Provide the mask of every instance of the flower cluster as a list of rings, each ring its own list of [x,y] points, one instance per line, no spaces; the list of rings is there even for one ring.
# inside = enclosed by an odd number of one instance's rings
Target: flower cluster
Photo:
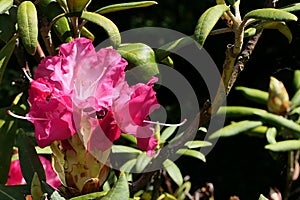
[[[146,151],[150,155],[154,153],[154,149],[157,145],[157,141],[154,137],[154,127],[146,121],[153,110],[159,107],[153,86],[157,79],[156,77],[151,78],[147,84],[140,83],[132,86],[129,86],[125,79],[125,68],[127,63],[116,50],[109,48],[104,48],[96,52],[90,40],[83,38],[77,38],[71,42],[60,46],[59,54],[56,56],[48,57],[42,60],[35,72],[29,91],[30,112],[25,116],[35,125],[35,136],[40,147],[44,147],[51,144],[54,140],[65,140],[78,133],[83,140],[86,147],[91,151],[98,150],[104,151],[112,145],[112,142],[119,138],[121,132],[135,135],[137,139],[138,148]]]

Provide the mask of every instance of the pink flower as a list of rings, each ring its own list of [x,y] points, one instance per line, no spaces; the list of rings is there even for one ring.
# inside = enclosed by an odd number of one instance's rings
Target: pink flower
[[[77,132],[81,137],[88,150],[93,151],[99,150],[103,151],[111,147],[112,143],[120,137],[121,130],[126,133],[136,135],[139,148],[153,154],[157,142],[153,135],[154,131],[153,125],[144,122],[148,117],[151,112],[159,106],[157,102],[153,86],[158,78],[153,78],[146,84],[137,84],[133,86],[129,86],[125,79],[125,68],[127,63],[116,50],[108,48],[102,49],[96,52],[90,40],[83,38],[78,38],[69,43],[61,45],[60,50],[57,56],[48,57],[42,60],[34,75],[35,81],[31,81],[31,87],[29,91],[29,101],[31,105],[30,111],[27,116],[32,118],[29,120],[34,123],[36,131],[36,136],[39,146],[43,147],[49,144],[55,140],[63,140],[69,138]]]
[[[15,161],[11,162],[9,173],[9,177],[7,181],[7,185],[15,185],[26,184],[26,182],[24,178],[23,177],[20,166],[20,161],[18,160],[13,160]],[[46,176],[46,180],[49,185],[56,189],[61,185],[61,183],[57,176],[52,167],[51,162],[42,156],[39,156],[41,162],[44,168]]]

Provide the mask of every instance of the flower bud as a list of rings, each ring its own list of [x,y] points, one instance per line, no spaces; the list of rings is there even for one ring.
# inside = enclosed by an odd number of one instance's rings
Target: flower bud
[[[276,114],[280,115],[284,115],[289,111],[290,107],[290,103],[288,94],[282,82],[273,77],[270,77],[269,91],[269,95],[267,105],[269,111]]]

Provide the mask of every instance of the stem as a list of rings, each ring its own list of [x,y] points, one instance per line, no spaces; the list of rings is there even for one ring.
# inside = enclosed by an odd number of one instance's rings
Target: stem
[[[49,55],[55,55],[55,50],[54,46],[52,42],[51,34],[50,33],[50,28],[48,28],[47,23],[48,25],[46,17],[42,17],[41,21],[40,22],[41,25],[40,32],[45,45],[47,51]]]
[[[230,28],[222,28],[220,29],[214,30],[210,32],[210,35],[216,35],[226,33],[232,32],[234,31]]]

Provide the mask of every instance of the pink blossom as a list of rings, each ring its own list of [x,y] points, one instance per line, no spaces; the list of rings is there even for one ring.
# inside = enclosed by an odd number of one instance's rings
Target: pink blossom
[[[26,182],[24,178],[23,177],[20,166],[20,161],[18,160],[13,160],[15,161],[11,162],[9,173],[9,177],[7,181],[7,185],[15,185],[26,184]],[[61,183],[57,176],[52,167],[51,162],[42,156],[39,156],[41,162],[44,168],[46,176],[46,180],[49,185],[56,189],[61,185]]]
[[[158,142],[153,136],[154,130],[153,125],[144,122],[148,117],[151,112],[159,106],[153,88],[157,78],[153,78],[146,84],[139,83],[130,87],[125,79],[125,68],[127,63],[116,50],[108,48],[102,49],[96,52],[90,40],[83,38],[78,38],[69,43],[61,45],[57,56],[48,57],[42,60],[37,69],[34,76],[36,80],[31,82],[31,87],[29,91],[29,101],[31,105],[30,111],[27,116],[32,118],[29,120],[34,123],[36,131],[36,136],[39,146],[43,147],[49,144],[55,140],[63,140],[68,138],[76,133],[81,134],[84,143],[90,151],[105,150],[111,146],[113,141],[117,140],[120,136],[121,131],[126,133],[136,135],[138,143],[138,148],[145,150],[151,155]]]

